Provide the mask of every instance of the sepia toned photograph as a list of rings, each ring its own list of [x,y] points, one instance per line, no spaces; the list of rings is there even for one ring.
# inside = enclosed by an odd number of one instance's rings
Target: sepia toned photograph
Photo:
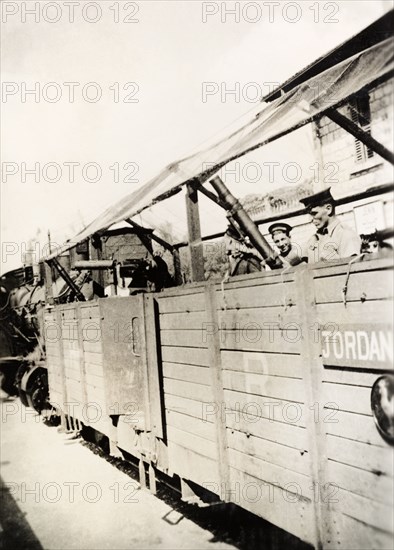
[[[394,181],[394,0],[203,1],[199,0],[1,0],[0,195],[0,550],[394,550]]]

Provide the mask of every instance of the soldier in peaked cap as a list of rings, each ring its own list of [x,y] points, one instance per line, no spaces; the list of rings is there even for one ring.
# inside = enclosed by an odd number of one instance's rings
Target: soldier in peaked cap
[[[330,261],[353,256],[360,254],[361,240],[357,233],[349,227],[339,221],[335,214],[335,201],[330,192],[330,187],[323,191],[299,200],[301,201],[312,218],[312,222],[316,227],[316,232],[308,242],[305,250],[303,256],[311,263],[322,261]]]
[[[229,224],[224,236],[224,241],[229,262],[229,276],[242,275],[262,271],[263,261],[258,252],[242,234],[238,230],[235,226],[230,223]]]
[[[279,250],[280,254],[280,258],[284,266],[294,266],[303,262],[301,255],[301,250],[297,250],[296,246],[292,244],[290,234],[292,227],[286,223],[280,222],[271,225],[268,230],[272,237],[272,240]]]

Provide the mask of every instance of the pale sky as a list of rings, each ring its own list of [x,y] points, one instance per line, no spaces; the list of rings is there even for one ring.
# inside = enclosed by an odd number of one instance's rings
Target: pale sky
[[[325,2],[270,2],[211,2],[171,1],[111,2],[75,2],[73,23],[67,2],[42,2],[34,16],[23,12],[33,8],[35,2],[2,2],[2,97],[1,156],[3,171],[1,190],[1,239],[3,243],[1,273],[21,265],[21,254],[4,255],[4,243],[16,243],[15,250],[23,250],[23,244],[41,232],[39,239],[45,239],[48,228],[58,244],[71,237],[104,209],[154,176],[166,165],[200,147],[255,106],[258,92],[267,93],[271,82],[280,83],[375,20],[393,5],[391,1],[373,0]],[[298,161],[304,168],[314,158],[310,128],[290,140],[282,141],[253,154],[252,161]],[[285,183],[279,173],[274,183],[267,181],[266,173],[260,183],[234,182],[234,177],[224,178],[237,196],[253,193],[264,193]],[[150,223],[172,221],[181,235],[185,220],[169,203],[151,214]],[[220,229],[224,223],[224,213],[212,216],[210,206],[202,201],[202,220],[204,234]],[[82,167],[91,162],[99,164],[102,174],[96,183],[85,180],[94,178],[94,167],[83,173]],[[31,169],[39,162],[38,182],[32,174],[24,174],[24,168]],[[55,168],[43,169],[50,162],[60,166],[59,181],[55,182]],[[236,3],[239,7],[239,22],[222,8],[237,9]],[[75,169],[75,181],[71,183],[69,163],[80,163]],[[239,97],[224,93],[238,86]],[[97,102],[89,102],[98,90],[103,94]],[[23,92],[36,86],[38,97]],[[114,181],[116,166],[120,168],[120,182]],[[74,82],[74,102],[69,101],[71,86]],[[202,99],[208,82],[211,94]],[[125,16],[139,21],[134,23],[123,22]],[[139,102],[124,102],[126,96]],[[126,175],[137,181],[123,181]],[[51,103],[58,92],[60,100]]]

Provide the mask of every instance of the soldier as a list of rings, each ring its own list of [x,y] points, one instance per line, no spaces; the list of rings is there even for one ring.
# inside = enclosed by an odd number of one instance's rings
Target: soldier
[[[290,234],[292,227],[285,223],[281,222],[272,224],[268,229],[268,230],[272,237],[274,243],[280,251],[280,259],[285,267],[294,266],[303,262],[301,255],[301,251],[298,251],[296,246],[292,244]]]
[[[230,222],[224,236],[224,241],[229,261],[229,275],[231,276],[247,274],[261,271],[263,261],[259,256],[257,251],[250,243],[247,238],[244,238],[234,226]]]
[[[343,224],[339,220],[335,215],[335,201],[330,192],[330,187],[323,191],[307,197],[300,200],[304,205],[308,213],[311,215],[313,224],[316,226],[317,230],[308,242],[306,249],[303,254],[309,263],[324,261],[330,261],[353,256],[360,254],[361,244],[361,239],[355,231]]]

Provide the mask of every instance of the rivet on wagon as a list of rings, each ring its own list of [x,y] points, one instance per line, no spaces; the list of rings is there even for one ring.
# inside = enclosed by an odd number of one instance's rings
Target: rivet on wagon
[[[363,292],[360,297],[361,302],[365,302],[367,298],[367,296],[365,292]]]

